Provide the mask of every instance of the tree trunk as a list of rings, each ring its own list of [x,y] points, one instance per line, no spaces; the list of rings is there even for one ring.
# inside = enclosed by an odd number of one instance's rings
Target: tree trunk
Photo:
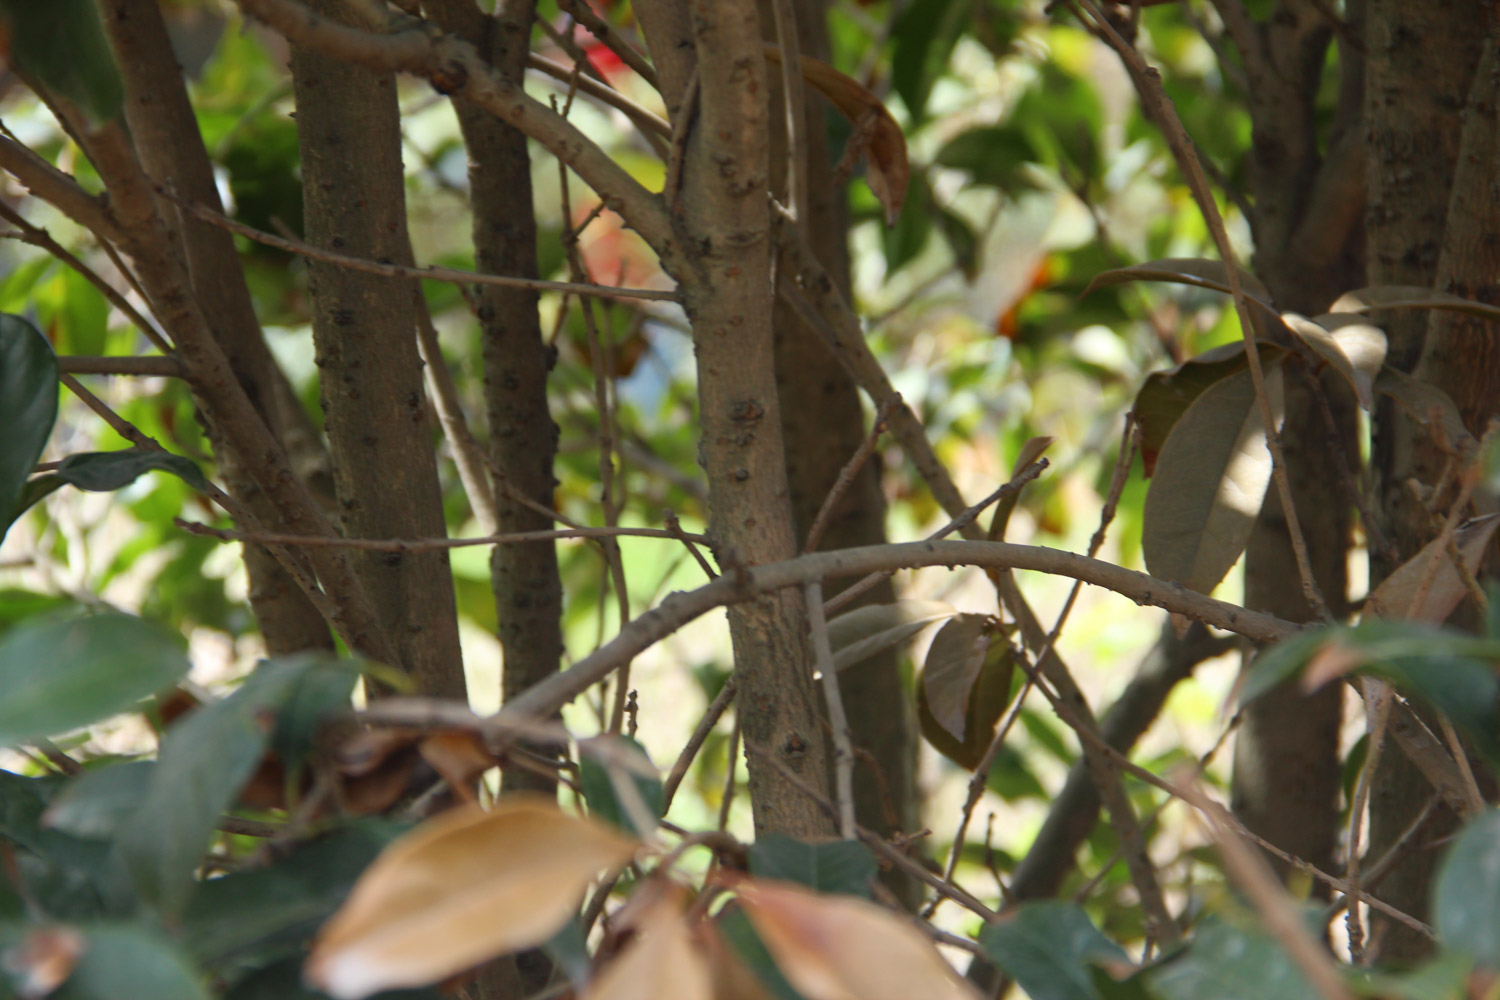
[[[416,339],[413,284],[310,260],[308,265],[314,309],[313,333],[342,527],[351,538],[440,537],[446,534]],[[395,78],[294,46],[291,59],[302,162],[307,240],[314,245],[365,258],[410,264]],[[446,552],[402,553],[359,552],[353,561],[378,615],[387,623],[401,666],[414,675],[424,694],[463,699],[466,693],[458,640],[453,584]],[[356,23],[342,0],[318,0],[312,5],[325,15]]]

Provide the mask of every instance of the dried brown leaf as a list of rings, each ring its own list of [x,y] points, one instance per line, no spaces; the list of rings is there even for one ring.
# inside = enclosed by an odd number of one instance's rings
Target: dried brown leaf
[[[500,954],[538,944],[557,931],[574,911],[580,895],[599,870],[624,864],[639,845],[603,824],[567,814],[541,798],[515,797],[487,812],[469,805],[438,816],[391,844],[361,877],[344,906],[323,927],[305,968],[307,981],[340,1000],[357,1000],[374,992],[435,982]]]
[[[1446,546],[1441,537],[1430,542],[1414,556],[1391,573],[1367,599],[1364,614],[1367,619],[1405,619],[1436,624],[1444,622],[1468,592],[1467,586],[1455,568]],[[1469,520],[1454,533],[1454,542],[1471,574],[1476,573],[1500,523],[1500,513]],[[1431,566],[1432,560],[1439,560],[1436,567]]]
[[[792,985],[809,1000],[976,1000],[977,996],[910,920],[857,897],[820,895],[787,883],[747,879],[737,888],[746,913],[777,964]]]
[[[594,978],[583,995],[584,1000],[706,1000],[715,996],[709,959],[698,945],[692,929],[686,921],[675,894],[669,893],[654,900],[634,918],[632,926],[636,936],[623,952]]]

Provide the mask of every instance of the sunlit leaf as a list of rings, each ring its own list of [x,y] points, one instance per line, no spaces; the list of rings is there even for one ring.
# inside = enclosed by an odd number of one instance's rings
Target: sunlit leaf
[[[1015,980],[1033,1000],[1098,1000],[1099,994],[1090,975],[1090,966],[1097,964],[1128,964],[1128,958],[1121,948],[1104,937],[1079,906],[1057,902],[1040,902],[1025,905],[980,929],[979,941],[989,959]]]
[[[1329,314],[1311,320],[1294,313],[1285,313],[1282,317],[1284,323],[1349,382],[1361,407],[1368,412],[1373,408],[1373,381],[1383,366],[1387,350],[1387,338],[1383,331],[1369,322],[1349,315]]]
[[[1177,422],[1163,446],[1145,503],[1143,551],[1148,571],[1155,577],[1204,593],[1212,592],[1244,550],[1271,479],[1271,458],[1250,373],[1245,371],[1221,380],[1200,394]],[[1281,372],[1276,368],[1265,371],[1265,386],[1278,429],[1282,413]]]
[[[1433,903],[1433,917],[1440,942],[1447,948],[1463,952],[1490,969],[1500,969],[1500,936],[1495,933],[1500,924],[1500,811],[1491,810],[1468,824],[1461,832],[1444,860],[1435,880]]]
[[[354,1000],[386,989],[434,982],[502,953],[542,943],[565,924],[590,880],[601,870],[622,864],[636,851],[636,842],[601,824],[562,813],[552,802],[513,796],[488,813],[474,806],[458,808],[428,821],[389,847],[361,878],[343,908],[323,927],[306,967],[307,980],[340,1000]]]
[[[1154,372],[1146,378],[1136,398],[1132,412],[1141,433],[1141,452],[1146,477],[1153,475],[1160,452],[1172,430],[1187,409],[1205,390],[1230,376],[1246,370],[1248,362],[1242,342],[1234,342],[1202,353],[1166,371]],[[1268,369],[1286,355],[1286,349],[1269,341],[1257,341],[1256,346],[1262,365]]]
[[[712,978],[707,956],[697,945],[680,909],[670,897],[652,902],[630,925],[636,936],[625,950],[601,971],[582,994],[584,1000],[705,1000],[713,995]]]
[[[1381,285],[1368,287],[1345,293],[1328,310],[1332,313],[1354,313],[1382,309],[1439,309],[1466,313],[1492,321],[1500,321],[1500,306],[1418,286]]]
[[[22,624],[0,638],[0,745],[10,745],[79,728],[132,708],[143,699],[177,682],[190,668],[179,636],[143,619],[113,612],[78,618]]]
[[[45,338],[32,324],[18,316],[0,313],[0,426],[5,430],[0,436],[0,541],[21,509],[19,504],[25,485],[45,446],[56,418],[58,397],[58,368],[55,354]]]
[[[1470,591],[1455,567],[1444,540],[1439,538],[1430,542],[1414,556],[1387,576],[1366,600],[1364,618],[1407,619],[1437,624],[1445,621]],[[1500,523],[1500,513],[1469,520],[1454,533],[1453,541],[1471,576],[1477,573]]]
[[[942,602],[910,600],[883,605],[868,605],[835,617],[828,622],[829,639],[836,669],[843,670],[886,650],[904,643],[930,624],[958,613],[956,609]]]
[[[737,887],[743,909],[788,981],[809,1000],[912,1000],[973,1000],[977,995],[944,960],[930,941],[909,920],[867,901],[848,896],[823,896],[786,883],[747,880]]]
[[[794,882],[820,892],[846,894],[869,898],[871,894],[871,884],[877,873],[877,863],[867,847],[856,841],[836,841],[821,843],[806,843],[779,833],[760,836],[749,850],[750,870],[756,877]]]

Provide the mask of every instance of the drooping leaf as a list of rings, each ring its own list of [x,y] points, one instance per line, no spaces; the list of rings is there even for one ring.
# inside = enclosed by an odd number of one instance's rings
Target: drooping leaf
[[[1185,954],[1160,966],[1147,977],[1153,991],[1165,1000],[1202,1000],[1207,997],[1223,1000],[1285,1000],[1290,997],[1311,997],[1319,995],[1294,962],[1273,938],[1261,931],[1245,929],[1211,918],[1202,924]]]
[[[117,490],[129,484],[145,472],[155,470],[166,471],[182,479],[195,489],[206,492],[208,485],[201,471],[191,459],[166,452],[140,449],[128,449],[118,451],[73,454],[63,459],[56,470],[66,483],[87,491],[102,492]]]
[[[1033,1000],[1100,1000],[1090,973],[1090,967],[1099,963],[1126,965],[1129,960],[1121,948],[1105,938],[1079,906],[1057,902],[1028,903],[999,920],[983,926],[978,940],[991,961],[1015,980]]]
[[[1390,574],[1366,600],[1364,618],[1407,619],[1438,624],[1445,621],[1469,591],[1453,563],[1446,544],[1439,538],[1429,543],[1413,557]],[[1492,514],[1469,520],[1454,533],[1453,541],[1471,575],[1477,573],[1500,523],[1500,515]]]
[[[843,670],[879,653],[904,643],[928,625],[958,613],[956,609],[942,602],[909,600],[883,605],[868,605],[840,615],[828,621],[829,638],[836,670]]]
[[[597,738],[588,742],[607,741],[615,752],[635,757],[637,767],[606,764],[597,753],[583,752],[580,764],[580,783],[590,815],[632,835],[643,837],[651,835],[662,817],[664,796],[662,781],[644,748],[634,738],[623,736]],[[635,790],[651,821],[648,829],[639,829],[629,806],[622,801],[612,770],[622,772]]]
[[[1137,395],[1132,412],[1141,433],[1141,451],[1146,477],[1153,475],[1161,449],[1170,433],[1189,406],[1207,389],[1232,375],[1245,371],[1248,365],[1243,344],[1236,342],[1206,351],[1169,370],[1153,373],[1147,377]],[[1267,370],[1285,356],[1285,348],[1268,341],[1257,341],[1256,346],[1262,364]]]
[[[0,33],[9,36],[11,57],[22,71],[49,92],[73,102],[99,122],[118,119],[123,105],[123,88],[94,3],[89,0],[60,0],[42,5],[28,0],[0,0]]]
[[[151,761],[131,760],[91,767],[70,781],[51,802],[42,818],[45,826],[79,837],[106,840],[112,838],[122,824],[134,811],[145,794],[154,765]]]
[[[872,880],[876,877],[878,866],[868,848],[856,841],[837,841],[821,843],[807,843],[782,834],[770,834],[759,838],[749,849],[750,871],[757,877],[794,882],[820,892],[846,894],[870,899]]]
[[[1228,270],[1223,261],[1203,258],[1166,258],[1131,266],[1109,270],[1096,275],[1083,292],[1084,297],[1097,289],[1134,281],[1163,281],[1203,288],[1229,294]],[[1272,314],[1276,313],[1274,302],[1264,284],[1253,274],[1241,268],[1237,271],[1243,293],[1250,301],[1259,305]]]
[[[885,210],[887,225],[894,226],[904,204],[911,174],[906,141],[900,127],[880,100],[869,88],[824,62],[802,54],[801,67],[805,81],[825,96],[855,127],[856,132],[864,137],[864,149],[867,159],[866,182]],[[781,51],[769,45],[765,47],[765,58],[778,66],[781,61]]]
[[[169,918],[179,915],[191,895],[196,871],[221,813],[235,801],[242,787],[255,772],[270,741],[277,713],[297,688],[299,681],[312,661],[294,660],[262,664],[237,690],[224,699],[198,707],[170,727],[162,743],[149,787],[137,810],[121,829],[118,845],[140,894]]]
[[[1332,313],[1356,313],[1382,309],[1440,309],[1467,313],[1493,322],[1500,321],[1500,306],[1418,286],[1381,285],[1363,288],[1343,294],[1328,310]]]
[[[977,993],[949,966],[929,940],[907,920],[871,902],[849,896],[824,896],[787,883],[747,879],[738,886],[739,899],[751,923],[789,982],[809,1000],[842,1000],[853,996],[865,1000],[975,1000]]]
[[[114,612],[84,617],[22,624],[0,638],[0,745],[11,745],[80,728],[133,707],[141,700],[177,682],[189,669],[181,637],[145,620]]]
[[[428,821],[390,846],[360,879],[344,906],[323,928],[305,967],[307,980],[340,1000],[356,1000],[381,990],[432,983],[494,956],[543,942],[565,924],[588,882],[601,870],[625,863],[638,844],[604,825],[565,814],[552,803],[520,796],[506,799],[488,814],[477,807],[461,807]]]
[[[991,618],[987,615],[963,613],[945,622],[933,639],[923,664],[920,683],[930,712],[939,725],[957,739],[963,739],[971,696],[994,638]]]
[[[652,902],[631,924],[635,939],[592,980],[582,995],[584,1000],[702,1000],[713,995],[712,974],[707,955],[696,943],[679,907],[668,897]]]
[[[970,771],[979,767],[995,736],[997,727],[1011,700],[1014,669],[1014,649],[1003,637],[993,636],[985,640],[987,644],[963,704],[960,732],[956,735],[937,720],[931,704],[934,688],[928,679],[934,661],[931,649],[918,681],[917,703],[919,727],[925,739],[944,756]],[[936,686],[944,699],[962,695],[957,686],[960,678],[952,678]]]
[[[44,336],[29,322],[18,316],[0,313],[0,426],[5,430],[0,436],[0,541],[21,509],[19,503],[24,488],[47,442],[56,418],[58,397],[58,368],[55,354]]]
[[[1387,350],[1387,339],[1384,331],[1366,320],[1346,314],[1327,314],[1311,320],[1294,313],[1284,313],[1282,317],[1284,323],[1349,382],[1361,407],[1368,412],[1373,408],[1373,382],[1383,366]]]
[[[1150,574],[1206,594],[1214,589],[1244,550],[1271,479],[1271,458],[1250,371],[1224,378],[1201,393],[1176,423],[1163,446],[1147,496],[1144,511],[1143,555]],[[1282,416],[1281,371],[1276,368],[1265,371],[1265,386],[1278,427]]]
[[[1465,953],[1478,963],[1492,969],[1500,969],[1500,938],[1494,931],[1500,924],[1500,811],[1491,810],[1466,825],[1444,859],[1434,884],[1434,920],[1439,939],[1445,948]]]
[[[1430,430],[1436,429],[1441,433],[1447,448],[1455,454],[1466,454],[1478,445],[1466,427],[1452,399],[1442,389],[1418,378],[1387,366],[1382,368],[1373,385],[1376,391],[1395,400],[1409,418]]]

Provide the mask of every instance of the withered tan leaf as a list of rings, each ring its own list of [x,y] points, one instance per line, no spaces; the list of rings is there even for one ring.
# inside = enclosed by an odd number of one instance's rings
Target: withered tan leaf
[[[884,208],[888,225],[894,225],[905,199],[910,180],[910,168],[906,141],[900,127],[881,101],[869,88],[824,62],[802,54],[800,63],[804,80],[819,91],[856,127],[856,137],[863,142],[868,161],[866,176],[867,183]],[[781,65],[782,53],[778,47],[766,45],[764,58],[777,65]]]
[[[305,967],[307,981],[340,1000],[356,1000],[381,990],[430,984],[489,958],[544,941],[564,924],[588,883],[600,870],[625,863],[638,846],[634,840],[593,821],[566,814],[549,801],[516,796],[488,812],[470,805],[439,815],[390,845],[362,876],[343,907],[323,927]]]
[[[1467,586],[1454,565],[1446,544],[1441,537],[1430,542],[1414,556],[1391,573],[1367,599],[1364,614],[1365,619],[1406,619],[1437,624],[1445,622],[1468,592]],[[1459,527],[1453,540],[1470,574],[1476,573],[1500,524],[1500,515],[1486,515],[1469,520]]]
[[[910,920],[857,897],[821,895],[788,883],[747,879],[737,886],[742,906],[785,977],[809,1000],[977,1000],[977,996]]]
[[[632,925],[637,937],[589,985],[583,995],[584,1000],[707,1000],[715,996],[708,957],[696,942],[693,930],[685,919],[676,893],[666,893],[651,901],[645,910],[635,916]]]

